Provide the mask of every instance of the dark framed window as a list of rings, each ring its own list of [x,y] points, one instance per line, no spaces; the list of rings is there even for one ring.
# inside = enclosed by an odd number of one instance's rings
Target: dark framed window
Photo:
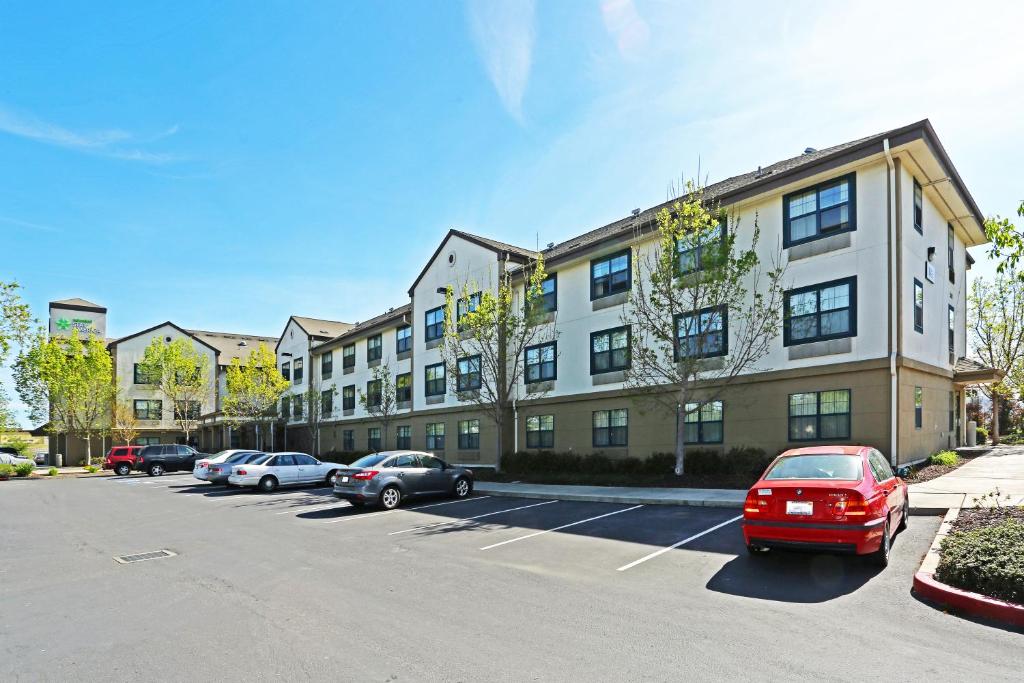
[[[475,390],[481,387],[481,355],[475,355],[458,359],[457,364],[457,390],[461,392]]]
[[[444,306],[425,311],[425,340],[430,341],[442,338],[444,334]]]
[[[342,352],[343,362],[343,368],[346,369],[355,367],[356,359],[356,347],[354,343],[353,344],[344,345]]]
[[[554,415],[537,415],[526,417],[526,442],[527,448],[553,448],[554,444]]]
[[[411,449],[411,426],[407,426],[403,425],[396,428],[396,449]]]
[[[281,373],[283,378],[289,381],[291,380],[291,365],[290,361],[288,362],[284,362],[281,366]],[[137,369],[138,367],[136,364],[136,375],[138,378],[138,373]],[[140,383],[137,380],[136,383]]]
[[[956,313],[955,309],[952,305],[948,305],[948,345],[950,354],[955,354],[955,325]]]
[[[685,238],[681,240],[677,239],[675,243],[676,253],[676,270],[679,275],[700,271],[705,269],[717,259],[721,259],[726,240],[727,221],[724,217],[719,220],[716,230],[710,230],[705,234]]]
[[[190,401],[176,401],[174,404],[174,420],[199,420],[201,412],[201,401],[188,400]]]
[[[133,383],[139,385],[145,385],[158,384],[161,378],[157,377],[153,377],[147,374],[139,363],[134,363],[134,372]]]
[[[464,449],[475,450],[480,448],[480,435],[479,433],[480,423],[479,419],[465,420],[458,422],[458,445],[459,449]]]
[[[303,373],[304,358],[295,358],[293,362],[293,384],[297,385],[302,383],[304,371]]]
[[[631,332],[630,325],[592,333],[590,339],[591,346],[590,367],[591,375],[615,371],[624,370],[630,367],[630,349]]]
[[[856,175],[852,173],[845,176],[831,180],[783,196],[783,241],[786,248],[839,233],[854,231],[856,227]]]
[[[286,396],[281,398],[280,403],[280,408],[281,416],[286,419],[290,418],[290,397]]]
[[[525,362],[524,380],[526,384],[557,379],[557,342],[552,342],[530,346],[524,350]]]
[[[330,418],[333,412],[333,405],[334,391],[329,389],[321,391],[321,418]]]
[[[914,227],[920,234],[923,234],[923,193],[921,185],[916,178],[913,180]]]
[[[441,422],[437,423],[426,423],[426,449],[432,451],[445,449],[445,423]]]
[[[851,428],[851,390],[831,390],[829,391],[796,393],[789,395],[789,441],[803,441],[849,439]]]
[[[540,314],[549,312],[553,312],[557,310],[557,273],[549,273],[542,282],[540,296],[533,303],[533,313]]]
[[[304,395],[300,394],[297,394],[292,397],[293,401],[292,412],[294,419],[303,419],[304,413]]]
[[[951,223],[947,223],[947,251],[948,273],[948,278],[950,283],[955,283],[956,277],[954,261],[955,233]]]
[[[412,373],[403,373],[396,376],[396,400],[398,403],[411,402],[412,398]]]
[[[625,292],[631,289],[631,253],[630,248],[620,252],[606,256],[591,261],[591,301],[621,292]]]
[[[412,350],[412,326],[403,326],[396,329],[396,354],[404,353]]]
[[[482,292],[477,292],[460,299],[456,302],[456,319],[457,325],[461,330],[461,323],[464,317],[470,313],[475,311],[480,307]]]
[[[382,403],[382,381],[379,379],[368,381],[366,385],[366,403],[368,409],[379,408]]]
[[[162,420],[162,400],[145,399],[139,400],[134,400],[134,413],[136,419],[149,420]]]
[[[379,360],[382,358],[382,334],[378,334],[367,338],[367,362]]]
[[[354,430],[350,429],[346,429],[342,431],[342,451],[351,452],[355,450],[355,443]]]
[[[948,411],[948,431],[953,432],[956,425],[956,411],[955,392],[949,392]]]
[[[680,314],[675,317],[676,339],[676,358],[703,358],[721,356],[728,354],[728,314],[725,306],[704,308],[697,312]]]
[[[593,411],[592,443],[594,447],[603,447],[624,446],[628,445],[628,409]]]
[[[923,283],[915,278],[914,281],[914,297],[913,301],[914,311],[914,330],[923,334],[924,324],[924,288]]]
[[[354,410],[355,406],[355,385],[348,385],[343,387],[342,392],[342,406],[343,410]]]
[[[684,414],[684,439],[686,443],[717,444],[723,442],[724,434],[724,412],[722,400],[702,402],[686,403]]]
[[[446,392],[446,380],[444,363],[431,364],[425,367],[425,396],[433,396],[444,395]]]
[[[914,421],[915,429],[919,430],[922,429],[923,423],[923,391],[922,387],[914,387]]]
[[[332,377],[333,371],[333,351],[326,351],[321,356],[321,379],[328,379]]]
[[[784,299],[784,345],[788,346],[824,340],[856,336],[856,276],[786,291]]]
[[[371,427],[367,429],[367,449],[371,451],[376,452],[381,449],[381,431],[379,427]]]

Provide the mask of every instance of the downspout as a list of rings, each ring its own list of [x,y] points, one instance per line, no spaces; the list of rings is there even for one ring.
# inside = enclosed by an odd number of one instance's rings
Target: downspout
[[[517,406],[517,397],[514,396],[512,402],[514,421],[513,453],[518,453],[519,450],[518,445],[519,421]]]
[[[889,169],[888,180],[888,191],[889,265],[890,295],[889,350],[890,380],[890,463],[897,466],[898,387],[896,362],[899,342],[897,309],[900,284],[897,280],[897,252],[896,215],[897,207],[895,199],[896,177],[895,163],[891,154],[888,137],[883,142],[883,149]]]

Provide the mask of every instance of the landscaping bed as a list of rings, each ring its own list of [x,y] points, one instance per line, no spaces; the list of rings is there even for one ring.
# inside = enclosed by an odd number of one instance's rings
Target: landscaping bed
[[[991,507],[961,510],[948,535],[941,541],[939,562],[934,575],[936,580],[953,587],[1013,603],[1024,604],[1024,507]]]
[[[951,472],[981,456],[987,454],[988,451],[982,451],[968,454],[957,454],[958,458],[955,464],[944,464],[940,461],[927,461],[913,470],[911,474],[906,480],[909,483],[922,483],[936,478]]]

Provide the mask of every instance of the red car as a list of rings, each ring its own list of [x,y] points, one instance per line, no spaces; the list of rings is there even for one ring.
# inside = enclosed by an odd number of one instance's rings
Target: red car
[[[103,464],[103,469],[113,469],[117,475],[126,475],[130,473],[135,466],[137,458],[142,446],[134,445],[136,446],[116,446],[111,448],[107,455]]]
[[[819,446],[788,450],[777,457],[749,491],[745,500],[742,527],[748,551],[755,555],[769,549],[803,549],[869,555],[881,567],[888,565],[892,534],[906,527],[909,504],[907,486],[903,479],[907,474],[906,467],[893,471],[886,458],[876,449],[863,446]]]

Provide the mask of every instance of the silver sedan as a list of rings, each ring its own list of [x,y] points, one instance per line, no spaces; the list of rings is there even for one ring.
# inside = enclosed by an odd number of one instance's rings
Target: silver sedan
[[[265,453],[257,451],[241,451],[224,460],[223,462],[210,464],[206,476],[206,480],[213,484],[228,484],[228,479],[232,472],[232,466],[237,465],[250,464]]]

